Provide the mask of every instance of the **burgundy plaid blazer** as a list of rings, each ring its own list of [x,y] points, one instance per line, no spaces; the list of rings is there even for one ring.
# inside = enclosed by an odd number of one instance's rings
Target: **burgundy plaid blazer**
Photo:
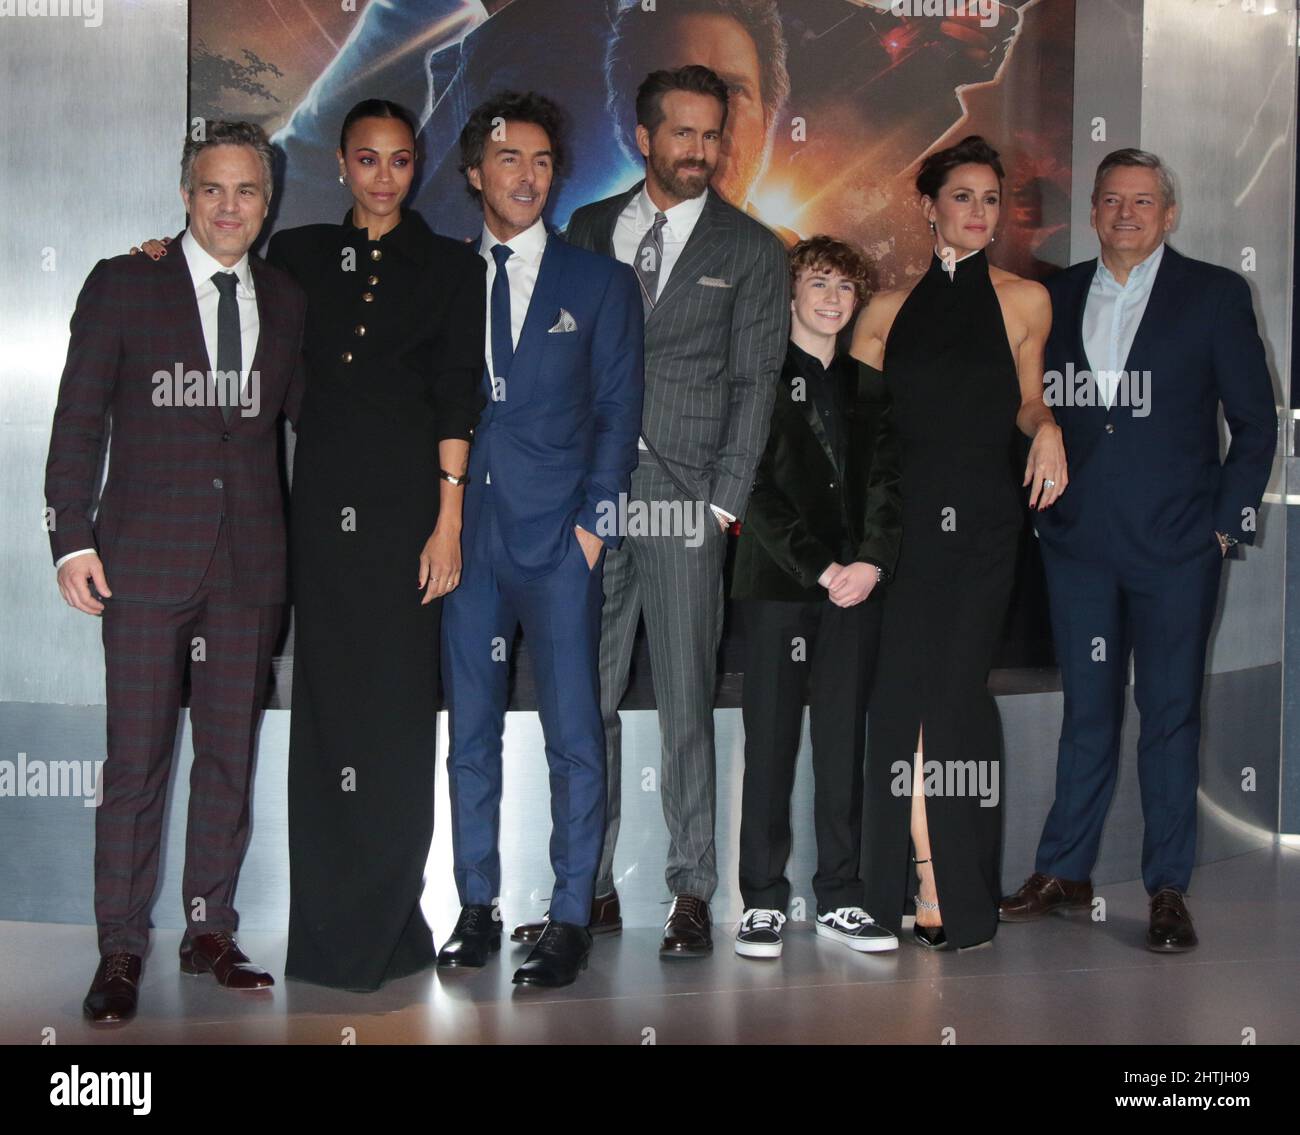
[[[235,599],[248,604],[282,603],[286,598],[285,523],[277,423],[282,408],[295,422],[302,391],[301,344],[306,302],[302,291],[287,274],[250,255],[260,334],[251,370],[257,372],[257,414],[236,406],[228,425],[210,395],[199,405],[174,404],[198,386],[184,383],[185,372],[209,373],[210,367],[194,288],[178,236],[168,257],[157,263],[145,256],[119,256],[98,262],[83,286],[71,322],[71,337],[58,395],[46,469],[45,496],[52,513],[51,544],[54,560],[82,548],[97,547],[114,599],[174,604],[193,596],[206,572],[223,515],[226,520],[234,568]],[[108,476],[95,520],[91,518],[103,440],[112,423]]]

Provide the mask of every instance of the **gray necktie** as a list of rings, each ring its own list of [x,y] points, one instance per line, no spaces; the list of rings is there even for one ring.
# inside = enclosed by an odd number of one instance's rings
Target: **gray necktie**
[[[217,271],[211,278],[220,293],[218,308],[218,328],[216,370],[224,375],[233,371],[238,377],[242,371],[241,324],[238,302],[236,296],[237,278],[233,272]],[[229,424],[235,407],[228,399],[221,407],[224,421]],[[233,392],[238,396],[238,385]]]
[[[663,258],[663,240],[662,231],[668,220],[663,212],[656,212],[652,225],[643,238],[637,249],[633,266],[641,286],[643,305],[643,313],[647,317],[655,305],[658,293],[659,276]]]

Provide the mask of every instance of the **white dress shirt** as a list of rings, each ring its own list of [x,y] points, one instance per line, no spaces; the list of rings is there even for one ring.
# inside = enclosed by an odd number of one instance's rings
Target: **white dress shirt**
[[[486,287],[487,317],[485,321],[485,355],[488,374],[494,375],[492,356],[491,296],[496,274],[496,261],[490,249],[500,244],[507,244],[512,252],[505,265],[510,292],[511,332],[512,344],[517,348],[538,276],[548,237],[543,220],[539,217],[533,225],[508,241],[500,241],[484,223],[480,244],[480,253],[487,266]],[[485,477],[485,484],[491,484],[490,471]]]
[[[1085,352],[1104,405],[1108,408],[1112,406],[1121,375],[1149,300],[1165,247],[1163,242],[1153,253],[1130,270],[1125,284],[1121,285],[1100,258],[1085,302],[1082,329]]]
[[[486,287],[487,291],[486,358],[489,374],[495,374],[492,365],[491,295],[496,273],[496,261],[490,249],[499,244],[507,244],[513,252],[505,264],[510,290],[511,331],[512,343],[517,348],[523,325],[526,318],[548,238],[543,220],[539,218],[532,226],[508,241],[500,241],[484,223],[480,245],[480,253],[487,266]]]
[[[662,211],[667,219],[662,231],[663,253],[657,280],[657,293],[654,299],[663,294],[672,271],[704,210],[709,188],[695,198],[682,201],[666,210],[661,210],[651,201],[645,185],[631,198],[616,220],[612,240],[614,255],[620,261],[633,267],[638,248],[653,224],[657,213]],[[710,505],[715,514],[730,523],[736,518],[717,506]],[[643,452],[648,449],[643,439],[638,437],[638,446]]]
[[[705,192],[663,211],[667,221],[662,231],[663,245],[662,261],[657,279],[658,291],[655,299],[664,292],[673,268],[692,233],[703,211],[709,189]],[[613,234],[613,247],[615,258],[633,266],[637,250],[660,210],[651,200],[644,185],[625,206],[616,221]]]
[[[232,272],[237,278],[236,295],[241,321],[241,390],[246,386],[258,341],[260,326],[252,274],[247,253],[234,265],[228,268],[205,251],[187,227],[180,242],[181,251],[185,257],[195,291],[210,370],[215,370],[218,345],[218,309],[220,293],[210,277],[218,271]],[[55,561],[56,570],[70,559],[97,550],[91,547],[69,553]]]

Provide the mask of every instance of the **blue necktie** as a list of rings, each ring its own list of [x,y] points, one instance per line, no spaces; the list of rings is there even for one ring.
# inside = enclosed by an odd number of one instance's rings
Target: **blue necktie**
[[[508,245],[496,244],[491,250],[496,266],[490,301],[491,342],[493,379],[505,379],[508,375],[514,352],[512,332],[509,281],[505,263],[513,251]],[[498,390],[494,380],[493,385],[493,397],[499,400],[505,393],[504,389]]]

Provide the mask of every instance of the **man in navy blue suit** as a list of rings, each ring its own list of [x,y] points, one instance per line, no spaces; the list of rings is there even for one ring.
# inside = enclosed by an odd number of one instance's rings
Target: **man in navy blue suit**
[[[1216,606],[1223,558],[1234,545],[1253,543],[1256,517],[1276,449],[1277,419],[1273,390],[1247,284],[1234,271],[1182,256],[1163,242],[1177,215],[1173,180],[1158,156],[1128,148],[1108,155],[1098,168],[1090,216],[1101,245],[1101,259],[1075,265],[1047,282],[1054,310],[1044,377],[1069,458],[1070,487],[1037,522],[1065,699],[1054,801],[1041,837],[1034,872],[1017,893],[1001,900],[1002,921],[1028,921],[1051,911],[1087,908],[1092,900],[1091,873],[1115,785],[1128,650],[1135,652],[1135,701],[1140,715],[1138,770],[1144,821],[1142,877],[1151,900],[1147,947],[1157,952],[1187,951],[1198,942],[1184,899],[1194,864],[1201,694],[1207,642]],[[1221,405],[1232,437],[1221,461],[1217,415]]]
[[[604,831],[605,758],[597,671],[604,547],[618,545],[616,517],[636,461],[643,392],[643,319],[639,288],[633,270],[609,257],[581,250],[548,233],[541,218],[555,174],[564,167],[559,108],[541,95],[504,92],[474,109],[460,137],[461,167],[484,212],[480,251],[488,265],[487,392],[489,399],[472,443],[463,519],[461,584],[443,600],[444,681],[451,721],[449,767],[455,876],[463,911],[439,957],[439,966],[482,966],[500,948],[498,831],[509,650],[519,625],[528,640],[550,773],[552,826],[549,854],[556,879],[545,932],[514,977],[515,984],[566,986],[585,967],[591,939],[586,927]]]

